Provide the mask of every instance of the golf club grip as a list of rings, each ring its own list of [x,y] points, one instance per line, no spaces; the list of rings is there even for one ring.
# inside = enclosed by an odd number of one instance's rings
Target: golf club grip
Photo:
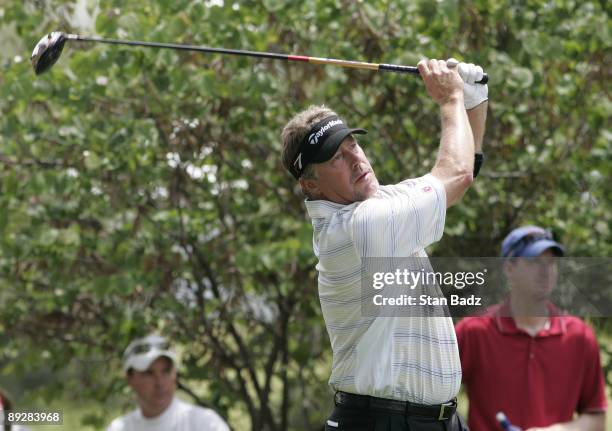
[[[418,68],[413,66],[406,66],[390,64],[379,64],[379,70],[386,71],[401,73],[419,74]],[[480,81],[476,82],[478,84],[488,84],[488,75],[485,73]]]

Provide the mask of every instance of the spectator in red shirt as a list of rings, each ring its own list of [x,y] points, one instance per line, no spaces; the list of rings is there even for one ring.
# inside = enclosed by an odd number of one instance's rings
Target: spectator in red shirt
[[[598,344],[591,328],[577,317],[562,314],[547,300],[557,281],[556,258],[564,255],[563,247],[553,239],[551,234],[540,227],[527,226],[513,230],[502,243],[502,257],[508,258],[504,263],[504,272],[511,288],[508,300],[488,310],[484,316],[465,318],[457,324],[456,329],[462,366],[463,378],[469,400],[468,424],[472,431],[490,431],[502,428],[496,421],[497,412],[503,411],[514,425],[529,431],[604,431],[607,402]]]

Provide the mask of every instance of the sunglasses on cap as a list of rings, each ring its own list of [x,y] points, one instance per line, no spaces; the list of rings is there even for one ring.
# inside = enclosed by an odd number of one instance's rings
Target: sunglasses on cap
[[[161,341],[157,342],[145,342],[137,344],[133,346],[124,354],[124,358],[134,355],[138,355],[145,354],[153,350],[169,350],[171,346],[169,342],[165,341]]]
[[[538,241],[545,240],[555,241],[552,232],[545,230],[547,231],[539,231],[527,234],[513,244],[508,250],[503,257],[511,257],[519,255],[527,246],[533,243]]]

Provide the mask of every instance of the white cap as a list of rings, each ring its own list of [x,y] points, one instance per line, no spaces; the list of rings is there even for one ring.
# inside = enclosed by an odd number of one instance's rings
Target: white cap
[[[146,371],[155,360],[163,356],[169,358],[176,366],[177,362],[176,354],[171,348],[167,339],[157,334],[152,334],[145,337],[133,340],[126,349],[123,356],[123,369],[125,373],[131,368],[141,372]]]

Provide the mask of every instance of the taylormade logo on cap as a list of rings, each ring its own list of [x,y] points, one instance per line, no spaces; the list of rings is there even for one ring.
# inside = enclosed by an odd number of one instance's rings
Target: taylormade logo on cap
[[[316,132],[310,135],[308,139],[308,143],[312,145],[314,145],[318,144],[318,142],[319,138],[323,136],[327,130],[328,131],[331,128],[337,125],[341,125],[343,124],[342,120],[337,119],[333,119],[335,120],[332,120],[327,123]]]

